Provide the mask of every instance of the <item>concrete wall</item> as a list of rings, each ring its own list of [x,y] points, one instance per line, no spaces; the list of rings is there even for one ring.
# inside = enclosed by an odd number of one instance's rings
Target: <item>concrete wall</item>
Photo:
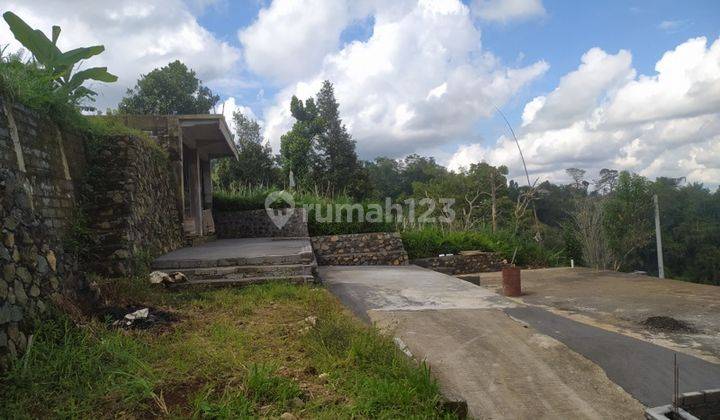
[[[370,233],[339,235],[319,236],[311,237],[311,242],[319,265],[408,265],[408,257],[399,234],[394,232],[390,233],[381,232],[377,233]]]
[[[269,217],[265,209],[260,210],[238,211],[216,211],[213,213],[216,233],[219,238],[238,238],[261,237],[309,237],[305,213],[305,209],[301,208],[295,208],[287,222],[282,228],[278,228]],[[276,210],[286,214],[288,210]]]
[[[411,260],[411,263],[423,267],[447,274],[468,274],[482,272],[500,271],[507,263],[503,259],[500,254],[491,252],[482,252],[472,255],[455,255]]]

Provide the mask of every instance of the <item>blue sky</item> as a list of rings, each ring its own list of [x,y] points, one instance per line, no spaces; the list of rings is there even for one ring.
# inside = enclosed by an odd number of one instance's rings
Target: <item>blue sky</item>
[[[99,85],[98,108],[113,107],[140,75],[178,58],[184,62],[224,99],[219,107],[228,117],[237,110],[261,121],[266,139],[277,152],[281,135],[293,124],[287,107],[291,96],[313,96],[324,78],[334,82],[343,117],[364,159],[382,155],[399,158],[410,153],[432,155],[455,171],[476,161],[508,165],[512,176],[520,175],[519,155],[494,107],[503,109],[516,131],[534,178],[563,181],[565,167],[582,166],[592,174],[606,167],[629,170],[648,176],[682,176],[714,186],[720,181],[720,1],[405,0],[168,0],[78,1],[83,7],[68,8],[63,0],[8,0],[0,9],[13,10],[35,27],[47,30],[55,23],[64,28],[60,47],[68,48],[91,43],[104,43],[107,51],[87,65],[106,65],[121,78],[115,85]],[[8,31],[0,26],[0,38],[14,46]]]

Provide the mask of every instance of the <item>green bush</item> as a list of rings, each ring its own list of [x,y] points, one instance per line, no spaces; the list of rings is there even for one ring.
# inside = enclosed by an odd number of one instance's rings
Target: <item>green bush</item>
[[[517,265],[534,267],[556,265],[562,252],[553,252],[529,237],[514,234],[509,231],[500,230],[494,233],[487,231],[445,231],[432,227],[428,227],[420,229],[402,231],[403,244],[411,259],[420,258],[436,257],[440,254],[457,254],[461,251],[474,250],[494,252],[500,253],[508,262],[513,260]]]
[[[367,214],[370,202],[358,203],[346,196],[338,196],[329,198],[306,192],[294,192],[293,195],[296,208],[305,207],[308,211],[308,228],[311,236],[397,231],[395,223],[391,222],[370,222],[353,217],[349,222],[344,211],[341,215],[341,221],[337,221],[336,214],[333,213],[332,221],[322,221],[328,217],[328,206],[332,207],[334,211],[336,205],[347,205],[360,204],[363,208],[363,214]],[[213,199],[213,206],[216,211],[243,211],[264,209],[267,195],[279,189],[273,188],[246,187],[233,191],[215,191]],[[272,204],[272,208],[283,208],[289,206],[283,200]]]

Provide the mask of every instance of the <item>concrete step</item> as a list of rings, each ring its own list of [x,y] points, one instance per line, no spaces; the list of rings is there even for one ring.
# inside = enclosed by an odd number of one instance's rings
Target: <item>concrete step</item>
[[[316,268],[316,264],[294,264],[290,265],[251,265],[204,268],[187,268],[179,270],[191,280],[212,280],[221,279],[234,280],[246,278],[263,277],[285,277],[312,276]]]
[[[261,256],[247,257],[239,257],[212,259],[194,259],[190,258],[178,259],[155,260],[152,265],[152,268],[158,270],[175,270],[207,268],[222,267],[277,265],[299,265],[312,264],[316,261],[314,255],[311,250],[295,254]]]
[[[181,283],[170,286],[171,289],[180,289],[197,287],[201,288],[206,287],[224,287],[231,286],[240,287],[255,284],[261,284],[273,282],[287,282],[295,284],[308,284],[317,282],[315,277],[311,275],[299,275],[297,276],[271,276],[253,277],[237,278],[233,279],[225,278],[211,279],[195,280],[191,280],[185,283]]]

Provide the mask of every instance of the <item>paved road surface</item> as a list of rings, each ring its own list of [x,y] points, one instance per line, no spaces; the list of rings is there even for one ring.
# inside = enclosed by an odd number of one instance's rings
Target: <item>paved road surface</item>
[[[487,290],[455,278],[413,266],[399,267],[320,267],[320,276],[340,299],[359,315],[390,331],[406,345],[416,358],[427,360],[444,391],[465,398],[471,415],[480,418],[642,418],[642,405],[610,380],[599,367],[556,340],[511,318],[504,311],[519,307],[515,303]]]

